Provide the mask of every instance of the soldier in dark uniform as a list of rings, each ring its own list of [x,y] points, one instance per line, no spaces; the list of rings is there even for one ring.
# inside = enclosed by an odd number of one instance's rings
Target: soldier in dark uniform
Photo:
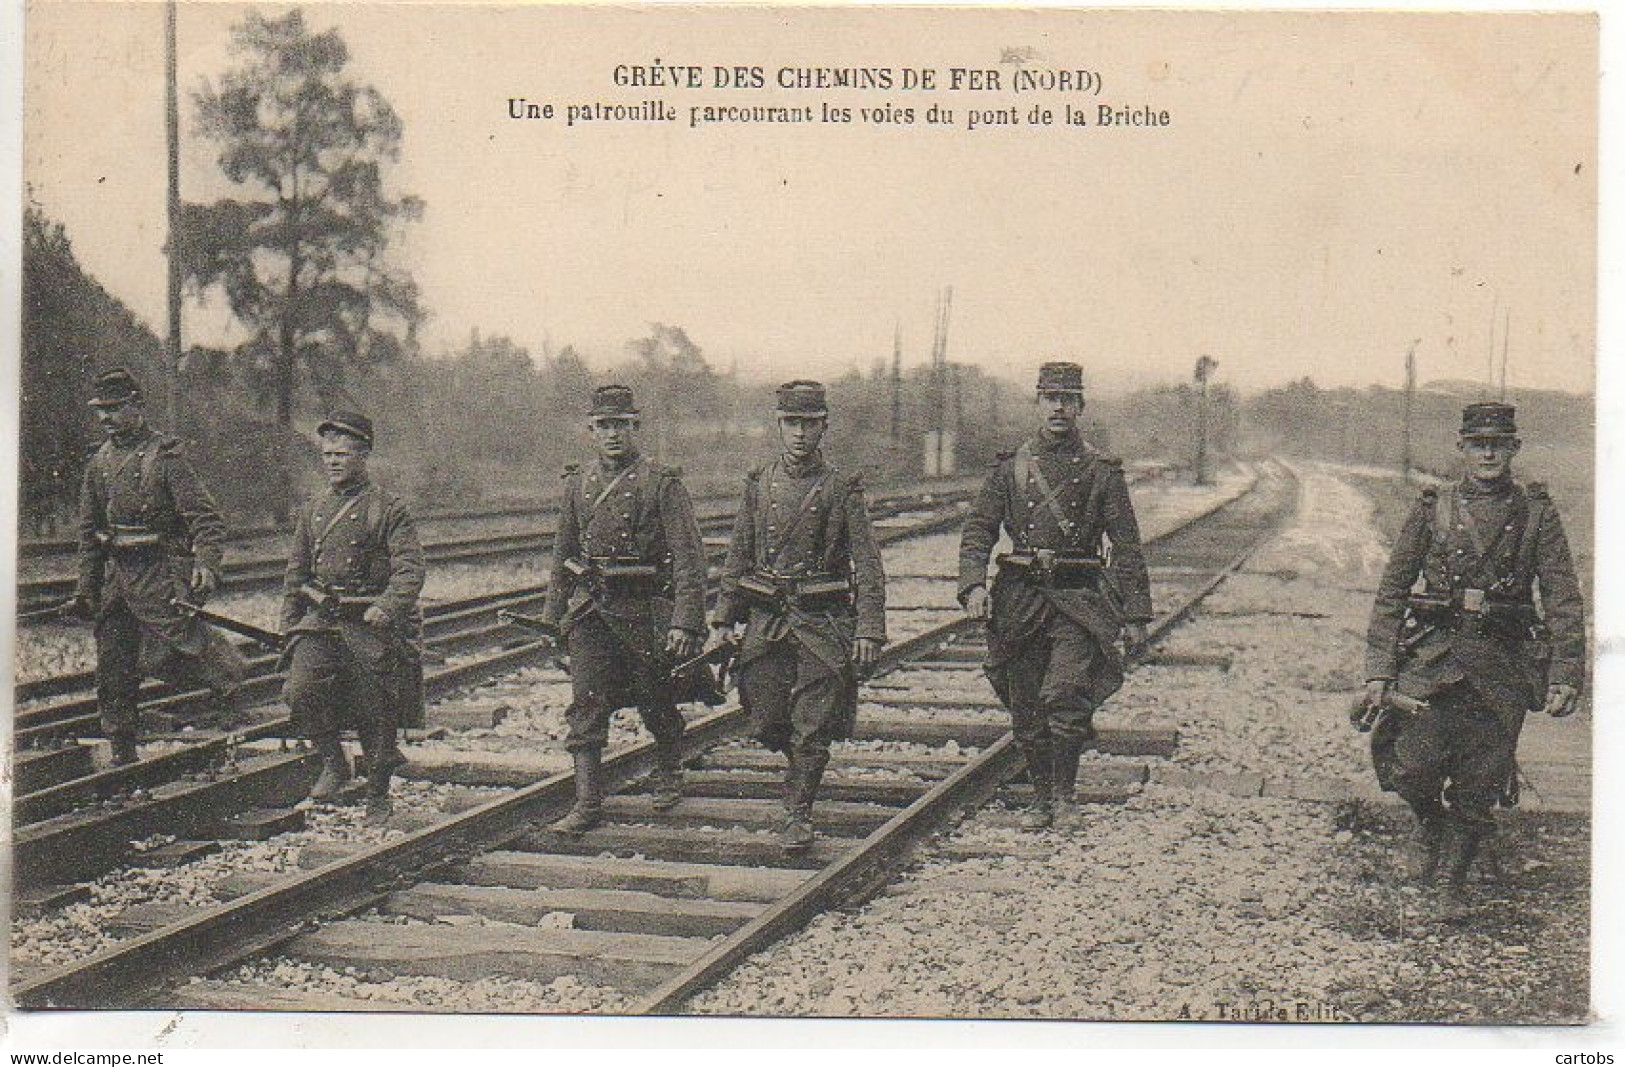
[[[972,618],[989,619],[987,675],[1012,716],[1014,735],[1023,752],[1035,790],[1035,803],[1022,821],[1031,829],[1052,825],[1055,802],[1071,803],[1080,752],[1095,736],[1092,720],[1096,709],[1123,684],[1125,659],[1117,644],[1126,635],[1126,651],[1144,642],[1144,624],[1152,618],[1149,583],[1134,512],[1119,459],[1101,455],[1083,440],[1076,427],[1084,406],[1081,367],[1053,361],[1040,368],[1037,393],[1044,420],[1039,432],[1012,453],[1001,453],[964,527],[960,555],[959,599]],[[1014,550],[1001,556],[991,595],[986,587],[989,559],[1003,528],[1010,536]]]
[[[629,388],[613,384],[595,389],[589,422],[600,455],[586,471],[568,468],[544,619],[561,627],[570,659],[572,690],[566,746],[572,754],[577,792],[576,805],[553,829],[577,836],[598,825],[602,817],[600,766],[612,712],[634,705],[657,743],[653,806],[663,810],[680,803],[682,784],[680,743],[686,726],[676,703],[688,697],[686,680],[670,679],[672,663],[697,655],[704,641],[706,566],[700,532],[679,470],[649,461],[638,450],[639,413]]]
[[[302,732],[313,742],[324,763],[309,797],[318,802],[337,794],[353,774],[338,735],[348,722],[359,734],[367,771],[367,820],[380,823],[391,814],[390,783],[397,768],[405,762],[396,742],[400,724],[420,718],[422,617],[418,601],[425,579],[425,559],[414,522],[402,500],[372,482],[366,469],[375,437],[371,419],[356,412],[336,412],[318,426],[327,487],[299,508],[283,590],[281,628],[290,638],[283,696]]]
[[[849,738],[854,724],[858,674],[871,668],[886,640],[884,571],[864,501],[861,477],[826,462],[820,446],[829,421],[824,388],[818,382],[797,380],[779,387],[776,410],[783,452],[777,459],[747,474],[713,619],[715,640],[727,639],[739,623],[747,624],[738,661],[742,702],[763,745],[788,757],[785,790],[787,817],[782,839],[786,851],[806,850],[813,842],[812,805],[834,741]]]
[[[106,438],[87,463],[81,488],[77,586],[69,612],[95,621],[98,702],[104,734],[110,741],[115,766],[137,761],[138,693],[142,675],[153,674],[186,688],[205,686],[230,707],[247,672],[243,657],[217,633],[171,604],[176,598],[207,599],[219,585],[226,524],[176,438],[155,431],[146,422],[140,389],[130,372],[119,367],[97,377],[92,401]]]
[[[1408,801],[1420,823],[1415,872],[1427,882],[1443,869],[1448,909],[1460,909],[1467,874],[1481,841],[1494,832],[1493,807],[1515,800],[1515,749],[1526,713],[1537,708],[1555,717],[1572,713],[1585,675],[1584,605],[1559,516],[1543,485],[1514,483],[1510,465],[1520,446],[1512,405],[1482,402],[1465,407],[1458,445],[1466,466],[1463,478],[1440,489],[1425,489],[1399,534],[1377,594],[1368,635],[1366,704],[1380,709],[1394,690],[1427,705],[1413,714],[1386,713],[1373,739],[1379,782]]]

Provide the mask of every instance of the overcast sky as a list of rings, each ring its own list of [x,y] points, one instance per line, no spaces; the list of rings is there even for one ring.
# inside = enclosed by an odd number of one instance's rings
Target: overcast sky
[[[888,358],[899,322],[909,363],[926,360],[938,287],[955,287],[949,356],[1027,378],[1043,358],[1079,358],[1096,388],[1184,379],[1201,352],[1220,360],[1218,378],[1251,389],[1306,375],[1323,384],[1400,383],[1405,349],[1416,339],[1423,379],[1484,379],[1509,312],[1511,385],[1590,390],[1595,332],[1595,28],[1589,16],[1245,14],[934,11],[581,10],[307,6],[315,28],[338,27],[352,51],[354,74],[392,100],[407,131],[392,183],[425,199],[428,213],[400,249],[433,315],[424,337],[431,351],[462,342],[472,328],[509,335],[535,352],[572,343],[602,366],[654,320],[685,326],[715,365],[762,378],[832,374]],[[86,268],[162,333],[164,194],[160,5],[38,3],[28,12],[24,174],[47,213],[64,223]],[[1102,95],[713,89],[713,65],[782,66],[883,66],[1000,68],[1007,49],[1029,49],[1029,66],[1100,71]],[[733,125],[686,129],[690,103],[809,105],[952,107],[956,128]],[[1167,129],[963,128],[968,109],[1067,103],[1165,108]],[[227,33],[243,6],[186,3],[179,14],[183,129],[193,128],[190,91],[228,67]],[[557,103],[666,101],[680,112],[676,125],[617,123],[578,128],[505,118],[509,96]],[[614,67],[657,60],[705,66],[705,90],[617,88]],[[183,149],[183,196],[203,201],[228,193],[209,144],[188,138]],[[231,332],[222,312],[188,304],[188,342],[221,343]]]

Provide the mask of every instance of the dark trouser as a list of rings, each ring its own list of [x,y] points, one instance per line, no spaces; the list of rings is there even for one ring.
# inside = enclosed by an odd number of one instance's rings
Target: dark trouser
[[[139,725],[139,688],[144,676],[152,674],[182,689],[207,688],[223,701],[234,701],[242,678],[241,658],[217,636],[209,633],[201,655],[188,655],[154,638],[144,637],[140,622],[124,601],[117,600],[105,606],[95,625],[97,699],[103,733],[108,738],[135,739]]]
[[[1475,695],[1470,686],[1462,684],[1436,694],[1429,701],[1429,709],[1407,719],[1394,749],[1394,787],[1424,821],[1438,811],[1442,800],[1457,821],[1481,830],[1493,827],[1493,812],[1512,767],[1516,743],[1494,711]]]
[[[314,632],[301,635],[291,650],[287,680],[283,688],[283,698],[293,712],[295,724],[303,735],[314,740],[336,736],[346,725],[353,725],[364,741],[387,732],[392,742],[397,725],[394,701],[390,699],[389,679],[360,661],[338,633]]]
[[[1017,741],[1024,746],[1044,744],[1052,740],[1081,744],[1094,737],[1091,722],[1096,706],[1082,693],[1101,653],[1093,636],[1066,618],[1057,616],[1049,620],[1043,629],[998,668],[1012,719],[1012,729]]]
[[[806,649],[791,633],[773,642],[741,669],[740,688],[752,717],[754,733],[765,747],[796,758],[827,758],[829,746],[848,716],[853,684],[849,671],[832,671],[826,663]]]
[[[568,730],[565,744],[568,750],[601,749],[607,745],[610,717],[627,695],[636,695],[638,714],[657,743],[667,747],[678,744],[684,732],[685,722],[674,701],[670,683],[654,675],[662,665],[629,649],[619,636],[595,614],[586,614],[572,626],[568,638],[573,698],[566,715]],[[629,687],[629,672],[638,672],[642,677],[633,676]]]

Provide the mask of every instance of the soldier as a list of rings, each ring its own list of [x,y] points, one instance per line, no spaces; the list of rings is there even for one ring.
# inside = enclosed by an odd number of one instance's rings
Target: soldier
[[[1054,823],[1055,803],[1071,805],[1080,752],[1095,736],[1093,714],[1123,684],[1124,654],[1142,644],[1152,611],[1147,570],[1140,546],[1139,531],[1119,459],[1101,455],[1083,440],[1076,427],[1084,406],[1081,366],[1053,361],[1040,368],[1036,397],[1044,420],[1038,432],[1013,453],[1001,453],[964,527],[960,555],[959,600],[971,618],[989,620],[987,675],[1011,714],[1015,738],[1023,752],[1036,797],[1022,823],[1037,830]],[[1002,528],[1009,533],[1014,550],[998,558],[999,570],[990,595],[986,585],[989,559]],[[1127,634],[1123,653],[1116,643]]]
[[[140,387],[127,369],[115,368],[97,377],[91,401],[107,440],[90,456],[81,485],[77,584],[68,612],[94,621],[97,656],[97,696],[103,731],[110,741],[114,766],[137,761],[138,691],[143,674],[155,675],[184,688],[205,687],[230,708],[234,704],[247,667],[237,650],[199,620],[178,610],[171,601],[181,598],[206,599],[218,589],[226,524],[186,456],[182,442],[147,425]]]
[[[405,760],[396,745],[400,722],[418,718],[414,705],[421,701],[421,612],[417,601],[425,580],[425,560],[414,522],[402,500],[370,481],[367,468],[374,441],[373,423],[364,414],[337,411],[317,426],[328,489],[316,494],[299,509],[283,590],[281,627],[291,642],[285,655],[288,671],[283,694],[298,726],[322,757],[322,769],[309,794],[311,801],[330,800],[353,775],[339,736],[348,718],[359,735],[367,772],[367,820],[375,825],[386,821],[393,808],[389,796],[392,775]]]
[[[602,821],[601,760],[613,711],[634,705],[656,743],[653,807],[662,811],[678,805],[682,797],[681,740],[686,726],[676,703],[688,697],[684,681],[670,679],[672,663],[697,655],[703,642],[706,567],[700,532],[679,470],[651,462],[638,449],[639,414],[630,388],[610,384],[594,390],[589,425],[600,455],[585,473],[573,466],[565,469],[565,489],[544,619],[560,627],[569,653],[573,699],[567,713],[567,746],[573,757],[577,795],[575,806],[553,829],[576,837]]]
[[[860,476],[827,463],[820,448],[829,421],[823,385],[798,379],[778,388],[776,412],[783,454],[747,474],[713,619],[713,639],[727,640],[739,623],[747,624],[738,661],[742,704],[750,713],[757,738],[769,749],[786,754],[784,850],[806,850],[813,843],[812,805],[834,741],[849,738],[854,724],[858,674],[871,669],[886,639],[883,565],[866,510]]]
[[[1515,802],[1517,740],[1527,711],[1537,708],[1557,718],[1573,712],[1585,672],[1584,606],[1559,516],[1543,485],[1520,486],[1512,479],[1511,462],[1521,446],[1512,405],[1480,402],[1464,408],[1458,444],[1465,468],[1462,479],[1439,489],[1425,489],[1399,534],[1377,594],[1368,633],[1366,705],[1375,710],[1393,703],[1393,691],[1426,703],[1409,714],[1383,714],[1372,747],[1380,784],[1407,800],[1420,824],[1411,868],[1422,881],[1429,882],[1443,869],[1446,915],[1461,912],[1466,878],[1481,841],[1494,833],[1494,806]]]

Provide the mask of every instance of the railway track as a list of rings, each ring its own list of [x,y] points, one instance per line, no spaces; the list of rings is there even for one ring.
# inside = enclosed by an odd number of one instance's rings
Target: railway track
[[[274,672],[274,657],[260,657],[245,692],[267,706],[254,720],[227,729],[156,736],[184,742],[177,748],[124,767],[94,769],[90,749],[75,740],[64,746],[23,751],[14,763],[14,865],[26,905],[55,898],[60,886],[84,881],[118,865],[130,852],[131,842],[158,833],[189,835],[243,832],[229,820],[244,810],[273,809],[298,801],[314,772],[315,756],[303,747],[237,759],[246,744],[292,735],[294,728],[284,709],[274,705],[284,675]],[[442,611],[426,621],[430,648],[443,658],[468,653],[466,661],[425,671],[425,694],[433,700],[514,668],[546,661],[549,647],[496,619],[498,609],[538,610],[546,586],[534,586],[497,596],[480,597],[454,611]],[[18,713],[16,734],[19,741],[88,735],[96,725],[93,697]],[[919,501],[892,504],[887,520],[905,523],[876,532],[883,544],[949,529],[963,519],[960,504],[941,505],[917,518],[901,518],[919,509]],[[144,707],[144,716],[182,714],[201,706],[208,693],[159,694]]]
[[[548,776],[376,846],[308,849],[299,874],[239,878],[228,899],[48,973],[25,976],[11,991],[23,1007],[169,1007],[313,1010],[423,1010],[423,1006],[310,995],[216,978],[176,985],[266,953],[382,975],[507,976],[543,981],[567,974],[620,990],[631,1013],[672,1012],[737,964],[830,907],[861,898],[886,882],[912,844],[997,794],[1019,767],[1004,718],[989,694],[943,698],[981,658],[980,628],[956,618],[888,649],[862,696],[856,741],[838,747],[815,815],[821,838],[809,853],[786,857],[770,832],[777,810],[779,760],[738,741],[748,724],[739,707],[726,708],[692,722],[684,744],[691,770],[687,798],[671,812],[654,812],[640,783],[653,766],[653,744],[634,745],[605,760],[610,823],[574,841],[544,829],[572,803],[571,775]],[[1296,501],[1290,474],[1272,466],[1249,493],[1147,543],[1160,601],[1175,601],[1153,628],[1154,641],[1176,626],[1279,524]],[[1102,729],[1097,749],[1147,759],[1168,756],[1178,743],[1172,725],[1141,724]],[[1147,775],[1144,765],[1117,763],[1079,777],[1079,799],[1100,804],[1125,799]],[[539,924],[560,912],[573,917],[568,929]]]
[[[550,551],[557,514],[556,508],[537,509],[533,512],[525,510],[492,513],[516,518],[534,514],[541,524],[534,530],[443,539],[425,544],[424,551],[429,564],[486,562],[518,556],[544,555]],[[231,592],[280,588],[286,565],[287,555],[275,553],[228,561],[224,565],[224,578]],[[917,490],[895,491],[878,494],[870,504],[876,518],[883,518],[930,503],[951,503],[968,499],[973,491],[961,485],[923,493]],[[18,582],[18,610],[25,613],[61,601],[74,593],[75,580],[70,574]],[[718,498],[699,501],[695,508],[704,534],[714,537],[727,535],[736,498]],[[447,515],[443,519],[480,517]]]
[[[453,633],[466,632],[480,624],[493,624],[499,609],[526,611],[540,604],[547,590],[543,583],[425,606],[426,638],[432,640]],[[96,724],[93,698],[22,710],[14,719],[16,746],[25,749],[64,736],[74,736],[73,730],[87,731],[76,736],[94,736]],[[887,495],[877,500],[871,510],[877,523],[906,518],[910,513],[956,505],[967,499],[967,492],[958,491]],[[22,704],[92,692],[95,682],[94,671],[79,671],[18,683],[14,691],[17,704]],[[719,559],[733,520],[732,512],[703,516],[700,529],[714,560]],[[146,702],[176,696],[175,688],[155,680],[144,685],[141,698]],[[532,544],[524,553],[543,563],[552,549],[551,532],[542,540],[532,537]],[[251,668],[260,674],[275,658],[255,654],[255,647],[246,643],[238,645],[251,657]],[[471,635],[444,647],[448,652],[480,642]],[[162,705],[166,710],[181,711],[172,705]]]

